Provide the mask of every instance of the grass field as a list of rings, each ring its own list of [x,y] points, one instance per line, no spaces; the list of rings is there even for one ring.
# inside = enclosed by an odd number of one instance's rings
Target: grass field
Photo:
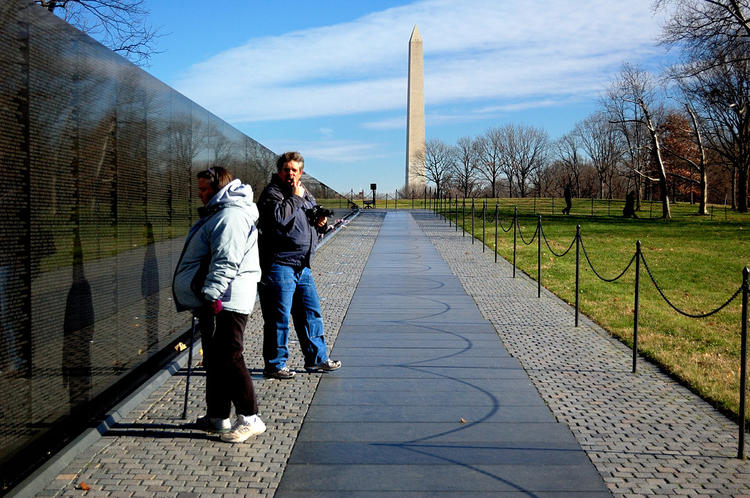
[[[495,207],[497,202],[499,220],[507,229],[512,222],[514,207],[518,208],[520,229],[527,242],[533,235],[540,215],[547,242],[558,255],[566,250],[574,240],[577,225],[581,224],[581,238],[592,265],[603,278],[612,279],[622,272],[634,255],[637,240],[641,240],[643,256],[656,281],[668,299],[678,308],[689,314],[704,314],[721,306],[741,288],[743,267],[750,264],[750,215],[736,213],[721,206],[713,206],[713,216],[696,216],[697,205],[679,204],[672,206],[673,220],[668,222],[655,218],[661,213],[659,204],[655,204],[652,211],[654,218],[649,218],[649,204],[642,206],[638,219],[626,219],[621,216],[622,201],[575,200],[571,216],[563,216],[559,211],[565,204],[560,200],[540,199],[488,199],[485,215],[485,238],[490,249],[494,249]],[[670,307],[658,293],[645,268],[641,264],[638,347],[640,352],[680,379],[692,389],[727,413],[739,414],[741,294],[720,312],[701,319],[684,317]],[[581,250],[579,302],[580,310],[631,347],[633,332],[635,264],[616,282],[604,282],[595,275]],[[572,305],[575,300],[575,248],[561,258],[552,254],[542,239],[542,285]],[[517,266],[536,280],[537,272],[537,242],[525,246],[519,237],[517,243]],[[510,262],[513,258],[513,232],[498,231],[498,254]],[[471,231],[471,208],[469,202],[463,214],[460,200],[457,212],[454,205],[442,207],[446,214],[461,223],[465,218],[466,231]],[[482,239],[482,203],[475,201],[474,236]]]

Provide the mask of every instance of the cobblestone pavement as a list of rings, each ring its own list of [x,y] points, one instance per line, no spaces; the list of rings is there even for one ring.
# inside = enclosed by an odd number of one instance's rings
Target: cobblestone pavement
[[[484,315],[495,327],[509,352],[520,361],[554,415],[569,426],[615,496],[750,496],[750,462],[736,459],[738,426],[695,395],[644,360],[639,359],[638,374],[631,373],[632,351],[587,319],[575,328],[573,308],[546,291],[537,299],[537,284],[518,271],[512,279],[512,265],[502,259],[495,263],[492,251],[483,252],[481,243],[472,244],[469,237],[430,214],[414,214],[418,222]]]
[[[188,424],[205,413],[204,393],[205,379],[201,367],[194,368],[191,383],[187,420],[181,420],[185,387],[185,369],[157,389],[123,420],[88,449],[81,453],[35,496],[174,496],[185,498],[200,496],[273,496],[321,375],[304,373],[302,355],[291,333],[289,367],[299,372],[292,382],[262,378],[262,317],[257,305],[246,328],[245,359],[252,372],[261,417],[269,427],[266,432],[242,444],[225,444],[215,436],[190,428]],[[369,213],[360,215],[320,248],[312,265],[321,302],[328,346],[333,344],[382,222],[382,213]],[[194,363],[200,363],[199,354]]]

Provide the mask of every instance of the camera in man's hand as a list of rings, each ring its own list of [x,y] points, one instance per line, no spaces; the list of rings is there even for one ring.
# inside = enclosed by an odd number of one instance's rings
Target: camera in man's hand
[[[334,213],[333,211],[324,207],[320,205],[315,205],[315,206],[307,210],[306,214],[310,224],[315,225],[317,224],[319,220],[332,216]]]

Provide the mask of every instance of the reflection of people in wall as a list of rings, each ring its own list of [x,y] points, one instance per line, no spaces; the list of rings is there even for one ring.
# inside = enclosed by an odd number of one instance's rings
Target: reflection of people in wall
[[[158,323],[159,311],[159,269],[156,254],[153,226],[151,222],[146,222],[146,247],[141,282],[141,287],[142,295],[145,300],[145,316],[147,335],[147,348],[149,350],[157,344],[159,339]]]
[[[0,268],[0,372],[13,374],[19,372],[23,367],[24,363],[17,342],[17,321],[11,309],[11,290],[13,280],[17,277],[16,273],[17,269],[12,265],[10,261],[4,261]]]
[[[68,292],[64,320],[64,332],[62,368],[63,372],[63,383],[68,388],[71,413],[85,413],[92,390],[91,373],[91,346],[93,338],[95,320],[91,287],[84,274],[84,263],[80,237],[76,230],[74,238],[72,276],[72,284]]]

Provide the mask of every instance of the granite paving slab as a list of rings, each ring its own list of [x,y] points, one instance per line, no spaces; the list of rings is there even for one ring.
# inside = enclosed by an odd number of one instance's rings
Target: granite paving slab
[[[347,496],[352,492],[405,496],[411,493],[450,492],[454,497],[477,493],[512,493],[531,496],[544,491],[610,495],[602,480],[566,425],[557,422],[516,359],[510,356],[492,327],[408,212],[388,212],[336,339],[332,355],[345,363],[341,370],[322,377],[277,491],[279,497],[324,491],[329,496]]]

